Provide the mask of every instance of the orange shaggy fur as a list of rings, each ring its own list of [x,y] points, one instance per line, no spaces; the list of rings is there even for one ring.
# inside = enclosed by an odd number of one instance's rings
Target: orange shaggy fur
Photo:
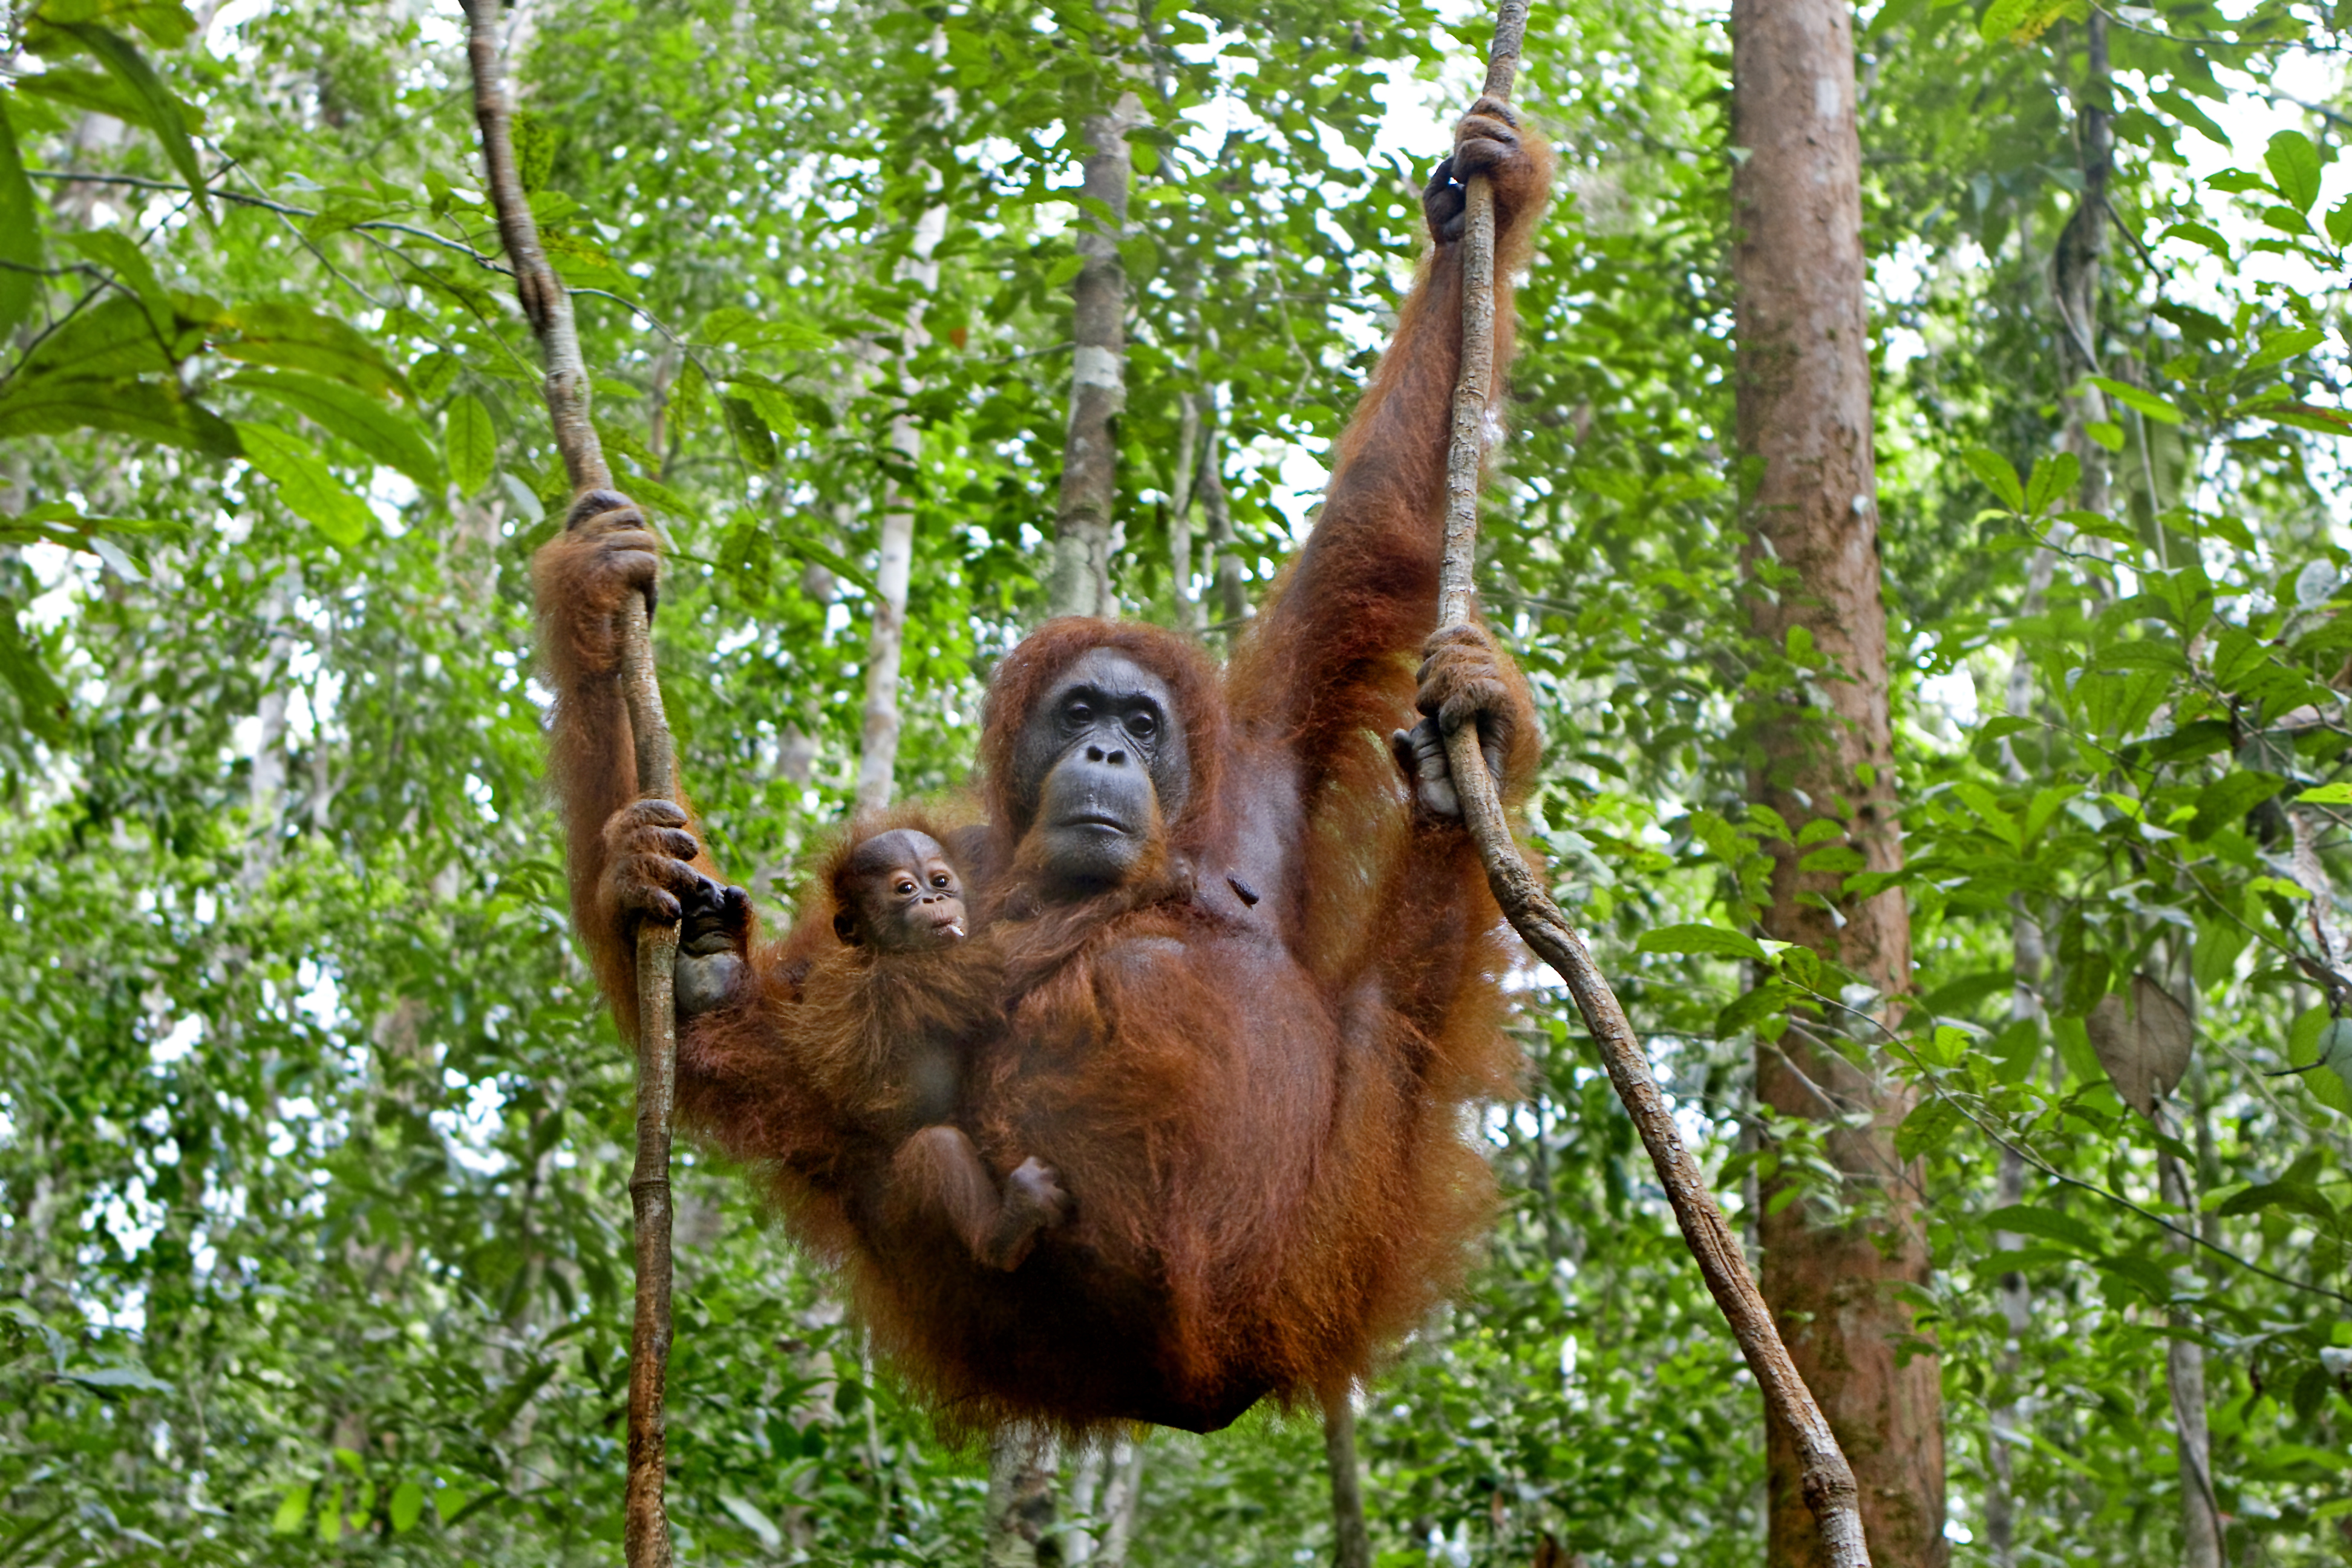
[[[1435,626],[1445,456],[1461,318],[1459,247],[1442,245],[1423,265],[1391,344],[1342,441],[1320,521],[1223,673],[1184,639],[1143,625],[1074,620],[1050,622],[1011,653],[992,679],[981,747],[985,831],[950,838],[978,917],[972,939],[950,950],[877,963],[824,948],[831,909],[807,910],[782,943],[755,947],[744,1001],[694,1023],[680,1046],[681,1110],[718,1146],[761,1169],[802,1237],[845,1266],[863,1320],[951,1430],[1033,1419],[1077,1434],[1136,1420],[1213,1431],[1261,1399],[1337,1396],[1459,1280],[1495,1203],[1474,1108],[1513,1093],[1520,1059],[1502,1031],[1504,931],[1466,832],[1412,807],[1383,739],[1412,716],[1423,645]],[[1057,903],[1024,859],[1034,791],[1011,766],[1022,721],[1071,661],[1093,647],[1118,648],[1171,688],[1192,763],[1192,787],[1145,873],[1090,902]],[[890,1089],[898,1041],[953,1037],[963,1049],[956,1118],[997,1180],[1032,1155],[1057,1170],[1073,1208],[1015,1269],[989,1269],[896,1202],[892,1150],[908,1132]],[[625,1019],[631,995],[625,931],[600,912],[601,823],[625,800],[625,719],[578,681],[596,672],[571,629],[610,607],[565,567],[559,540],[540,575],[559,686],[555,758],[570,806],[580,922]],[[1524,261],[1549,176],[1549,153],[1533,142],[1496,177],[1503,272]],[[1523,685],[1507,667],[1489,693],[1514,726],[1505,784],[1515,796],[1531,778],[1538,730]]]

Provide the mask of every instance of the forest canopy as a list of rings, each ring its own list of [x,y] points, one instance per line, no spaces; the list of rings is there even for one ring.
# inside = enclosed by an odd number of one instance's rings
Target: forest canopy
[[[1559,149],[1560,173],[1527,279],[1477,571],[1486,619],[1532,683],[1546,747],[1526,835],[1618,993],[1769,1296],[1775,1237],[1916,1239],[1868,1355],[1929,1391],[1910,1418],[1941,1453],[1913,1562],[2324,1563],[2352,1552],[2352,516],[2346,504],[2351,16],[2314,2],[1874,0],[1850,13],[1866,400],[1879,703],[1889,750],[1843,794],[1788,788],[1776,725],[1856,680],[1801,558],[1774,548],[1743,382],[1740,174],[1758,154],[1742,7],[1543,0],[1513,100]],[[569,925],[562,837],[545,786],[528,563],[572,503],[488,200],[454,0],[45,0],[10,9],[0,75],[0,1562],[566,1563],[617,1560],[628,1371],[632,1066]],[[790,920],[809,851],[860,802],[940,794],[969,778],[985,680],[1023,633],[1073,604],[1178,628],[1222,654],[1312,527],[1326,466],[1424,247],[1421,189],[1478,83],[1491,15],[1401,0],[1129,7],[1082,0],[528,0],[501,13],[522,187],[577,316],[604,455],[667,547],[655,644],[701,829],[772,921]],[[1371,1561],[1389,1563],[1758,1564],[1772,1505],[1761,1404],[1566,991],[1532,962],[1513,981],[1528,1081],[1481,1127],[1507,1205],[1471,1283],[1353,1403]],[[983,1550],[987,1456],[950,1446],[728,1168],[681,1147],[668,1500],[681,1562],[972,1562]],[[1060,1458],[1046,1560],[1276,1564],[1349,1551],[1312,1413]],[[1116,273],[1122,392],[1093,510],[1066,456],[1085,356],[1072,291]],[[1908,954],[1890,976],[1855,956],[1864,908],[1899,919]],[[1889,858],[1854,826],[1883,798],[1900,835]],[[1087,182],[1114,131],[1127,163],[1112,196]]]

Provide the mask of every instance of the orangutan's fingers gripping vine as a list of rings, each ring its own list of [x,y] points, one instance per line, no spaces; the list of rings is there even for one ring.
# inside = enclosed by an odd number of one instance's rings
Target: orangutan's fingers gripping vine
[[[1445,738],[1466,725],[1475,724],[1487,766],[1499,790],[1510,795],[1514,779],[1525,767],[1517,761],[1534,738],[1534,714],[1521,682],[1483,626],[1463,626],[1442,630],[1429,638],[1415,705],[1425,715],[1412,729],[1394,731],[1391,747],[1420,808],[1442,819],[1459,820],[1463,811],[1445,750]]]
[[[689,818],[680,806],[665,800],[639,800],[624,807],[609,819],[604,831],[607,858],[604,876],[607,907],[625,919],[650,918],[667,924],[678,921],[685,912],[684,900],[698,898],[711,879],[691,863],[701,854],[701,845],[688,828]]]
[[[607,489],[584,492],[566,518],[565,540],[590,552],[579,566],[589,597],[607,612],[616,611],[629,591],[643,595],[649,622],[657,607],[660,545],[639,508],[626,497]],[[617,658],[618,631],[616,626],[608,630],[607,658]]]
[[[1505,103],[1482,96],[1456,125],[1454,151],[1436,166],[1423,194],[1424,212],[1433,237],[1442,243],[1459,241],[1464,231],[1467,180],[1483,174],[1492,180],[1499,221],[1507,227],[1532,184],[1539,188],[1545,180],[1540,162],[1522,144],[1517,116]]]

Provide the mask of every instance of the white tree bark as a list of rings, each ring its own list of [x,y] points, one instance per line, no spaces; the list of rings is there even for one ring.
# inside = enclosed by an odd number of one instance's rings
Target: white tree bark
[[[886,487],[865,680],[865,700],[856,805],[862,811],[887,806],[894,793],[896,763],[902,726],[898,695],[914,531],[914,514],[907,499],[894,483]],[[927,210],[918,223],[907,275],[928,293],[936,288],[940,269],[932,256],[945,230],[947,209],[942,205]],[[893,419],[890,446],[910,467],[920,459],[921,437],[911,418],[903,412]],[[909,314],[904,342],[909,357],[929,342],[923,323],[924,305],[919,300]]]
[[[1118,485],[1117,419],[1125,407],[1127,281],[1118,245],[1125,233],[1132,174],[1128,132],[1145,121],[1141,100],[1132,90],[1122,93],[1108,112],[1087,118],[1082,131],[1088,148],[1081,193],[1109,214],[1106,223],[1089,208],[1075,242],[1082,263],[1073,288],[1073,371],[1050,598],[1055,615],[1108,616],[1116,610],[1110,585],[1112,521]],[[1114,25],[1134,26],[1132,13],[1105,12]]]

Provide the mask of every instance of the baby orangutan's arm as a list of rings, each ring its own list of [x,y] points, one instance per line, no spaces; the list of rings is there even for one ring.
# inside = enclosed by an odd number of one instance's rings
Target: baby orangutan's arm
[[[909,1137],[898,1149],[889,1174],[883,1217],[895,1229],[929,1215],[944,1220],[982,1265],[1010,1271],[1028,1258],[1043,1231],[1063,1221],[1070,1201],[1058,1184],[1055,1172],[1032,1156],[1007,1176],[1002,1194],[969,1138],[953,1125],[932,1125]]]

